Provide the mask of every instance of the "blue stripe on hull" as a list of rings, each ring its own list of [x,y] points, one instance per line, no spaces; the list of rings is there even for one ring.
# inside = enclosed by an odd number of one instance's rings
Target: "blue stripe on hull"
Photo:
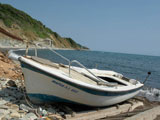
[[[97,95],[97,97],[100,96],[98,97],[103,96],[119,96],[129,94],[141,89],[142,87],[128,91],[124,91],[112,92],[102,91],[94,89],[88,88],[84,86],[81,86],[65,80],[61,78],[48,73],[49,72],[44,71],[40,69],[36,68],[35,67],[21,61],[21,66],[23,67],[39,73],[50,77],[56,79],[58,81],[64,82],[65,83],[76,88],[88,93],[95,95]]]
[[[35,102],[33,101],[37,102],[37,101],[45,103],[45,102],[49,103],[47,102],[51,103],[56,102],[61,102],[74,103],[78,104],[78,103],[68,100],[62,98],[52,95],[39,94],[35,94],[29,93],[28,95],[31,100],[31,101]]]

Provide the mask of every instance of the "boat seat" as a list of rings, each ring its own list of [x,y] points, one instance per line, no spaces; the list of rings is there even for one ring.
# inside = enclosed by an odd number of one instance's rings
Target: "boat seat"
[[[31,56],[31,59],[42,64],[46,65],[57,68],[58,69],[59,69],[59,65],[50,61],[51,60],[48,60],[34,56]]]

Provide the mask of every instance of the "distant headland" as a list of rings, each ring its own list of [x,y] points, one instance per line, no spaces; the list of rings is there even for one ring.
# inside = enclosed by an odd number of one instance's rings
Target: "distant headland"
[[[24,12],[15,8],[10,5],[6,4],[1,4],[0,2],[0,27],[1,27],[12,34],[13,34],[16,36],[26,40],[27,41],[31,41],[39,43],[57,48],[78,49],[88,49],[88,48],[77,43],[71,38],[62,37],[57,33],[53,31],[49,28],[44,25],[39,21],[33,18]],[[25,47],[25,44],[21,42],[14,40],[11,38],[7,37],[7,36],[0,33],[0,46],[17,47]]]

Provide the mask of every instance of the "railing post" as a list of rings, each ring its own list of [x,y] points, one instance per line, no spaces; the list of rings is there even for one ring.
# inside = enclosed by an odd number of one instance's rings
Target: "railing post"
[[[26,49],[25,53],[26,57],[28,54],[28,50],[29,46],[27,41],[26,45]]]
[[[69,60],[69,78],[70,76],[71,78],[70,73],[71,62]]]
[[[37,47],[35,47],[35,55],[37,58]]]

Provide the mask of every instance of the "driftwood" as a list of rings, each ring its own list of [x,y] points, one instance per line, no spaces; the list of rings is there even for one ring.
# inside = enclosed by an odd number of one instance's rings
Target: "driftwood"
[[[104,118],[111,116],[114,116],[119,114],[126,113],[133,111],[134,109],[138,107],[143,106],[143,102],[137,101],[130,101],[121,105],[115,106],[104,108],[102,108],[94,110],[87,111],[76,113],[73,115],[75,116],[71,115],[65,115],[65,118],[68,120],[92,120]]]

